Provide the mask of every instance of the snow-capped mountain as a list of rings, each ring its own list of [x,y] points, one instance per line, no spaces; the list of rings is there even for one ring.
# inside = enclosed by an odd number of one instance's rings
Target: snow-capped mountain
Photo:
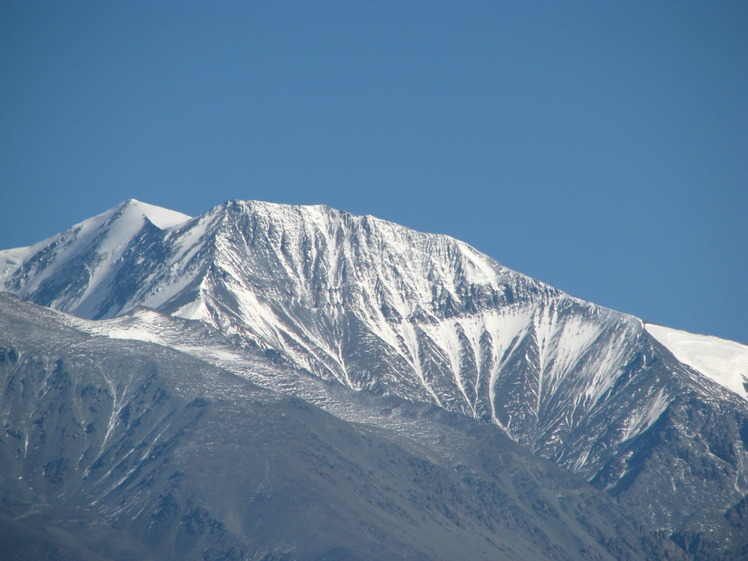
[[[711,344],[712,353],[698,352],[692,340],[635,318],[579,300],[505,267],[466,244],[446,236],[421,233],[369,216],[356,216],[322,206],[295,206],[239,201],[225,203],[194,219],[131,200],[35,246],[0,252],[0,286],[19,297],[89,319],[117,318],[146,307],[171,317],[198,321],[220,333],[233,349],[254,349],[317,378],[356,390],[431,404],[500,426],[512,439],[574,472],[635,508],[652,527],[684,532],[713,531],[719,518],[748,493],[748,401],[741,376],[748,372],[747,347],[729,341]],[[158,339],[157,314],[136,313],[137,321],[108,323],[120,337]],[[275,389],[274,378],[266,375],[263,382]]]

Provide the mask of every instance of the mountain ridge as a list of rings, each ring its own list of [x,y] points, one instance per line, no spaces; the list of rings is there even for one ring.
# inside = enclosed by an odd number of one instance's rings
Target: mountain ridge
[[[120,337],[156,337],[146,313],[130,324],[116,319],[144,305],[168,316],[201,322],[226,337],[227,350],[253,349],[312,377],[355,390],[427,403],[497,425],[517,442],[579,475],[636,510],[653,527],[675,532],[700,531],[719,526],[721,515],[748,494],[748,440],[742,436],[748,417],[748,403],[730,373],[709,377],[658,340],[640,319],[580,300],[507,268],[464,243],[447,236],[420,233],[370,216],[356,216],[321,205],[299,206],[230,200],[195,218],[172,215],[173,224],[163,229],[148,221],[117,236],[113,224],[104,222],[97,235],[84,239],[74,228],[27,252],[25,261],[7,265],[18,250],[0,251],[1,286],[23,298],[73,314],[115,323]],[[683,489],[662,487],[662,464],[678,470]],[[281,384],[281,377],[259,376],[262,383],[285,392],[304,377]],[[191,343],[187,353],[202,354],[199,343]],[[699,513],[679,512],[684,502]],[[738,352],[735,364],[741,368],[743,355]]]

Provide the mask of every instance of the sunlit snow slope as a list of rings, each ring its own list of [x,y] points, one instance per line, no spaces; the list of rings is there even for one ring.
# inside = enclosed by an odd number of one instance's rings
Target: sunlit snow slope
[[[645,329],[673,353],[676,358],[683,363],[695,369],[744,398],[748,400],[748,346],[711,336],[695,334],[652,324],[647,324]]]

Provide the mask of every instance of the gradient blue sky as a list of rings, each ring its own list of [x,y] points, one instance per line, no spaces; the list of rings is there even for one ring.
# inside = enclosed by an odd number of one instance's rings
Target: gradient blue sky
[[[28,245],[131,197],[194,215],[228,199],[254,199],[297,204],[322,203],[359,214],[372,214],[419,230],[449,234],[466,241],[510,267],[551,284],[571,294],[664,325],[748,342],[748,227],[748,2],[473,2],[405,1],[249,2],[67,1],[3,0],[0,11],[0,248]]]

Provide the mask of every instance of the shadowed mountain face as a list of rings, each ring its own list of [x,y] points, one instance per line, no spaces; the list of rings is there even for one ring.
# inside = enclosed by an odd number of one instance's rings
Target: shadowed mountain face
[[[0,378],[3,432],[0,442],[2,510],[0,534],[8,552],[25,559],[466,559],[681,559],[678,548],[661,536],[651,535],[622,515],[611,499],[553,465],[522,450],[495,427],[400,400],[390,402],[389,418],[413,418],[416,431],[401,423],[399,431],[345,422],[302,400],[264,390],[242,378],[184,354],[150,344],[91,336],[75,328],[64,316],[4,296],[0,298]],[[461,458],[459,463],[442,455],[421,433],[439,433]],[[356,401],[356,395],[344,390],[338,401]]]
[[[748,401],[739,393],[679,360],[651,334],[640,320],[574,298],[506,268],[463,243],[444,236],[420,233],[370,217],[359,217],[320,206],[304,207],[237,201],[223,204],[195,219],[130,200],[33,247],[0,252],[0,281],[5,289],[25,299],[82,317],[108,321],[81,325],[81,329],[113,337],[153,340],[243,375],[266,388],[316,404],[343,420],[360,422],[397,432],[404,423],[376,413],[391,408],[349,403],[332,391],[374,399],[424,403],[498,427],[516,442],[578,475],[612,495],[646,527],[706,541],[729,533],[725,515],[748,494]],[[440,447],[441,453],[453,455],[454,445]]]

